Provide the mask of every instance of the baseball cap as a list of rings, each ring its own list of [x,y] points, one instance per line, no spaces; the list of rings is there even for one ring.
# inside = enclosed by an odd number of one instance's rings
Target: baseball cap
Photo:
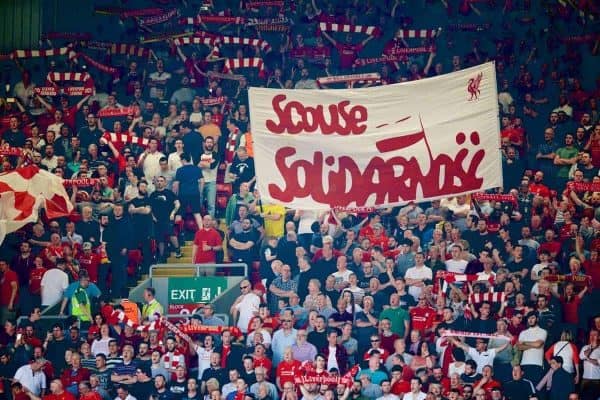
[[[92,249],[92,244],[89,242],[84,242],[82,248],[84,249],[82,250],[87,250]]]

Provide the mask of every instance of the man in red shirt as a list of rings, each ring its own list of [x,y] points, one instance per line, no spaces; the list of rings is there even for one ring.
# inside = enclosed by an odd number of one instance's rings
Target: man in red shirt
[[[346,43],[341,43],[332,38],[328,33],[323,31],[321,32],[326,39],[336,48],[338,52],[340,69],[349,72],[352,68],[356,59],[358,58],[358,54],[365,46],[375,36],[370,36],[361,42],[357,44],[352,43],[352,34],[346,34]]]
[[[216,263],[216,252],[222,250],[222,239],[218,231],[213,226],[213,218],[208,214],[202,218],[202,227],[198,229],[195,235],[192,253],[192,262],[197,264],[200,263]]]
[[[301,363],[293,358],[293,352],[291,347],[289,347],[284,350],[283,361],[278,364],[276,371],[276,384],[279,390],[283,392],[285,383],[289,382],[294,383],[294,377],[301,374]]]
[[[98,392],[92,390],[91,386],[89,382],[85,381],[86,382],[81,382],[79,385],[79,391],[80,395],[79,400],[102,400],[102,398]]]
[[[409,311],[411,322],[411,328],[420,332],[422,337],[428,337],[432,333],[433,329],[433,323],[436,316],[436,310],[431,307],[427,304],[427,300],[423,294],[421,294],[418,299],[419,300],[417,305]]]
[[[73,106],[69,106],[68,97],[62,95],[60,101],[61,105],[60,108],[55,107],[47,102],[46,102],[44,98],[38,95],[35,96],[40,102],[48,111],[51,115],[55,115],[57,110],[62,113],[62,122],[68,126],[72,131],[76,129],[76,115],[86,101],[89,99],[90,95],[83,97],[77,104]]]
[[[30,271],[29,276],[28,294],[34,297],[30,301],[32,305],[36,305],[37,306],[41,305],[41,283],[43,276],[47,270],[44,266],[44,262],[41,256],[36,256],[34,260],[34,268]]]
[[[83,245],[83,252],[79,257],[79,263],[81,267],[87,271],[90,278],[90,281],[97,285],[98,282],[98,270],[100,263],[101,259],[99,255],[92,252],[92,244],[89,242],[84,242]]]
[[[392,387],[391,392],[396,395],[401,397],[406,393],[410,392],[410,381],[405,380],[403,377],[403,367],[399,366],[400,365],[395,365],[391,370],[391,374],[392,378],[391,381]]]
[[[0,260],[0,273],[2,273],[2,277],[0,281],[0,324],[4,325],[7,320],[15,320],[15,310],[14,308],[18,301],[18,278],[16,273],[10,269],[7,260]]]
[[[50,384],[50,391],[51,393],[40,398],[32,393],[31,392],[27,392],[31,400],[76,400],[75,396],[69,392],[64,390],[63,385],[60,379],[53,379]]]
[[[79,385],[81,382],[89,380],[91,374],[89,370],[81,366],[81,355],[78,353],[73,353],[71,359],[71,367],[64,370],[61,375],[60,379],[63,385],[70,393],[77,394]]]

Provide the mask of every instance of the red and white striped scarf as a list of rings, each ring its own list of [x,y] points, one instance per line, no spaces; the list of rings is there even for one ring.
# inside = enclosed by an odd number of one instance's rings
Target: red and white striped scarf
[[[71,48],[69,45],[65,47],[49,49],[35,50],[15,50],[10,54],[11,58],[16,59],[36,58],[41,57],[46,57],[63,56],[68,54]]]
[[[238,45],[259,46],[263,51],[267,53],[271,51],[271,47],[267,41],[262,39],[231,36],[222,36],[209,34],[209,33],[204,32],[200,35],[189,37],[183,37],[174,39],[173,43],[177,46],[196,44],[203,44],[211,46],[216,45]]]
[[[469,302],[473,304],[478,304],[483,302],[498,303],[503,303],[506,298],[506,294],[503,292],[487,292],[483,293],[474,293],[469,296]]]
[[[90,75],[86,72],[82,73],[70,72],[51,72],[47,74],[46,81],[49,86],[45,87],[35,88],[36,93],[45,93],[48,95],[56,95],[60,92],[70,96],[92,95],[95,91],[94,82]],[[59,88],[56,82],[61,82],[64,81],[76,81],[81,82],[85,85],[83,87],[71,86]]]
[[[355,74],[335,76],[320,77],[316,79],[318,86],[339,83],[350,83],[348,82],[364,83],[368,82],[375,83],[380,81],[381,77],[379,73],[366,73],[362,74]]]
[[[512,340],[511,338],[506,336],[495,334],[491,334],[475,332],[463,331],[453,330],[447,329],[441,332],[441,337],[465,337],[485,339],[501,339]]]
[[[380,28],[376,26],[358,25],[346,24],[342,24],[323,22],[318,25],[318,33],[323,31],[328,32],[336,32],[355,33],[359,33],[376,36],[376,37],[380,36],[382,32]]]
[[[188,36],[184,37],[180,37],[173,40],[174,45],[179,46],[185,45],[196,44],[214,45],[216,38],[209,36]]]
[[[49,83],[53,84],[58,81],[73,81],[86,82],[93,81],[90,75],[86,72],[81,73],[73,72],[51,72],[47,74],[46,81]]]
[[[111,54],[126,55],[140,57],[149,57],[150,53],[149,49],[138,46],[133,44],[116,43],[111,46]]]
[[[218,38],[218,43],[226,44],[241,45],[246,45],[255,47],[257,46],[261,48],[261,50],[267,53],[271,51],[271,47],[267,41],[262,39],[254,38],[250,38],[231,36],[222,36]]]
[[[112,142],[112,143],[129,144],[133,144],[145,147],[149,144],[149,139],[137,137],[132,135],[127,134],[105,133],[103,136],[103,138]]]
[[[436,274],[436,278],[443,279],[448,283],[463,282],[472,282],[478,280],[478,274],[463,274],[446,271],[438,271]]]
[[[439,35],[441,29],[402,29],[397,32],[397,38],[413,38],[430,39],[434,38]]]
[[[259,71],[259,77],[264,78],[265,73],[263,60],[259,57],[253,57],[249,58],[230,58],[226,60],[223,69],[222,73],[227,73],[231,72],[236,69],[243,68],[257,68]]]
[[[226,148],[226,152],[225,156],[226,162],[231,163],[232,163],[235,156],[237,140],[239,135],[240,135],[240,130],[236,128],[235,130],[229,133]]]

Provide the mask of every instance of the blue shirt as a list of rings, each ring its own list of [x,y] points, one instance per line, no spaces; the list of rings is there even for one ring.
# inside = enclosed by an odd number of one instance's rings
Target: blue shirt
[[[88,298],[96,298],[101,296],[101,291],[95,284],[90,282],[88,286],[85,290]],[[73,296],[75,292],[80,286],[80,282],[73,282],[66,288],[63,294],[63,298],[69,299]]]

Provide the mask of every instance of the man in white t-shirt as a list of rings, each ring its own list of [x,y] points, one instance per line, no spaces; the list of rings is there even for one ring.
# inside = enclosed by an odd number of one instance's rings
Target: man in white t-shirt
[[[404,278],[408,287],[408,293],[413,296],[417,301],[423,289],[426,285],[425,281],[432,281],[432,270],[424,264],[425,258],[423,252],[415,253],[415,265],[407,270]]]
[[[43,364],[39,359],[34,359],[29,363],[18,368],[14,376],[14,380],[20,382],[23,388],[39,397],[46,388],[46,376],[42,370]]]
[[[143,169],[144,175],[148,183],[153,183],[153,178],[161,174],[160,161],[161,158],[166,157],[162,152],[158,151],[158,140],[153,138],[149,140],[147,149],[140,157],[138,161],[138,167]]]
[[[41,281],[41,303],[42,307],[55,305],[62,300],[64,289],[65,291],[69,284],[68,275],[64,272],[66,265],[65,260],[59,257],[56,261],[57,268],[51,269],[45,272]]]
[[[521,365],[527,379],[535,383],[539,382],[543,375],[544,345],[548,334],[546,330],[539,327],[538,322],[538,315],[534,312],[530,312],[527,316],[527,320],[528,328],[520,333],[516,346],[522,353]]]
[[[342,255],[337,258],[336,266],[338,270],[331,275],[335,278],[335,288],[340,291],[346,288],[349,284],[349,279],[352,271],[347,268],[347,256]]]
[[[488,365],[492,366],[494,364],[494,360],[497,354],[506,348],[510,342],[506,342],[498,348],[487,349],[487,343],[485,339],[479,338],[476,339],[476,346],[472,347],[454,338],[450,338],[450,340],[454,345],[463,349],[477,365],[476,372],[482,374],[484,366]]]
[[[381,381],[380,385],[383,393],[382,396],[379,397],[375,400],[398,400],[401,398],[395,394],[391,393],[391,387],[392,389],[391,383],[388,379]]]
[[[248,327],[251,319],[259,314],[260,299],[256,294],[252,292],[252,287],[250,281],[244,279],[240,284],[240,289],[242,293],[235,301],[231,307],[230,311],[235,321],[237,321],[237,326],[245,335],[248,331]]]
[[[419,378],[415,377],[413,377],[410,382],[410,387],[411,391],[407,393],[406,392],[402,398],[404,400],[422,400],[426,399],[426,395],[425,393],[421,391],[422,384]]]
[[[462,248],[458,245],[453,245],[450,250],[452,258],[445,262],[447,272],[453,272],[451,273],[463,274],[467,266],[468,262],[461,258]]]
[[[593,398],[592,396],[600,393],[600,334],[598,330],[594,328],[592,328],[589,333],[589,342],[581,350],[579,356],[583,363],[582,386],[581,388],[584,399]]]

